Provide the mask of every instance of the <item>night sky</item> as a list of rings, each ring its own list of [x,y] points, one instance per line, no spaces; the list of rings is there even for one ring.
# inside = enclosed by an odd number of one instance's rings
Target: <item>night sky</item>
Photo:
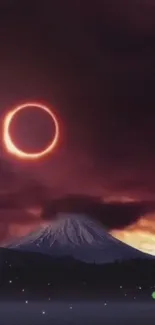
[[[54,109],[58,117],[61,128],[59,144],[53,153],[41,161],[21,161],[6,153],[1,143],[1,167],[0,198],[1,212],[0,217],[1,227],[0,236],[2,241],[13,237],[22,235],[35,228],[42,220],[38,209],[45,207],[57,197],[69,200],[68,195],[78,195],[77,200],[72,206],[72,211],[76,210],[81,196],[81,210],[86,211],[89,199],[95,205],[93,218],[99,218],[108,229],[116,229],[113,233],[119,238],[144,250],[141,235],[145,235],[146,244],[155,252],[155,217],[154,213],[155,189],[155,91],[155,5],[153,0],[135,0],[91,1],[52,1],[39,2],[34,5],[27,1],[5,1],[0,4],[0,100],[1,128],[6,113],[18,104],[29,101],[40,101]],[[47,144],[53,133],[51,123],[44,112],[33,109],[20,114],[12,126],[12,134],[19,147],[32,151],[38,151]]]

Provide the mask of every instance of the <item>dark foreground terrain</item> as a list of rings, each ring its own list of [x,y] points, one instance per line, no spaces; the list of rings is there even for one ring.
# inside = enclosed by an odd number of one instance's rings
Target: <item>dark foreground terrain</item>
[[[88,294],[90,298],[93,292],[93,297],[98,293],[111,293],[119,295],[120,287],[129,291],[138,290],[136,289],[142,288],[146,293],[155,286],[155,259],[143,259],[123,261],[107,264],[90,264],[78,261],[70,257],[60,258],[54,258],[46,255],[35,253],[30,253],[0,248],[0,260],[1,264],[0,269],[0,297],[3,292],[18,293],[22,288],[26,288],[29,292],[34,293],[41,294],[41,298],[46,293],[50,293],[52,288],[53,292],[70,292],[72,291],[84,294]]]
[[[1,249],[0,288],[0,325],[47,325],[45,324],[54,325],[60,324],[69,325],[73,324],[78,325],[88,324],[91,325],[108,325],[112,324],[127,325],[147,324],[151,325],[155,325],[155,300],[152,299],[152,292],[155,291],[155,259],[135,260],[100,265],[94,264],[89,264],[77,261],[69,257],[59,259],[35,253],[27,253],[15,251],[7,249]]]

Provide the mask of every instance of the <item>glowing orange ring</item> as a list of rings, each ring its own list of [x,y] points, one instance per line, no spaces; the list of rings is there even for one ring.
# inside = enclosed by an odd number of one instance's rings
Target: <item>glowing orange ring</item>
[[[57,119],[54,113],[46,106],[41,104],[35,103],[31,102],[33,103],[27,103],[19,106],[7,113],[7,114],[4,119],[3,130],[3,140],[6,150],[10,153],[22,159],[37,159],[42,157],[46,155],[52,151],[55,147],[58,141],[59,135],[59,127]],[[15,116],[19,111],[28,107],[32,107],[33,106],[42,109],[48,113],[50,115],[54,122],[55,128],[55,133],[54,138],[50,145],[44,150],[40,152],[34,153],[27,153],[21,150],[17,147],[14,144],[11,138],[10,133],[10,126],[12,121]]]

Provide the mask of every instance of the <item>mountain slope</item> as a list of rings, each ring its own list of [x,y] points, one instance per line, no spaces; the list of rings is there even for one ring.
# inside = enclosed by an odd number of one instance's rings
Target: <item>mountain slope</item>
[[[55,221],[53,221],[47,226],[42,227],[38,231],[27,236],[18,241],[7,246],[9,248],[33,252],[38,252],[55,256],[71,256],[77,259],[88,262],[105,263],[113,262],[117,260],[124,260],[134,258],[146,258],[150,256],[143,253],[121,242],[105,232],[100,224],[97,223],[85,216],[77,215],[68,215],[60,214]]]

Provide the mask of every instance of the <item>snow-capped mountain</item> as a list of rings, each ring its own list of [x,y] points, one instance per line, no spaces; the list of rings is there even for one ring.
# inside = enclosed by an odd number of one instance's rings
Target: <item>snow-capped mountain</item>
[[[148,255],[141,252],[125,244],[114,238],[105,231],[102,226],[86,216],[65,214],[59,214],[55,220],[50,222],[47,226],[43,226],[37,231],[7,246],[7,248],[33,252],[38,252],[51,255],[52,256],[71,256],[76,259],[88,262],[104,263],[113,262],[117,260],[124,260],[134,258],[148,258]]]

